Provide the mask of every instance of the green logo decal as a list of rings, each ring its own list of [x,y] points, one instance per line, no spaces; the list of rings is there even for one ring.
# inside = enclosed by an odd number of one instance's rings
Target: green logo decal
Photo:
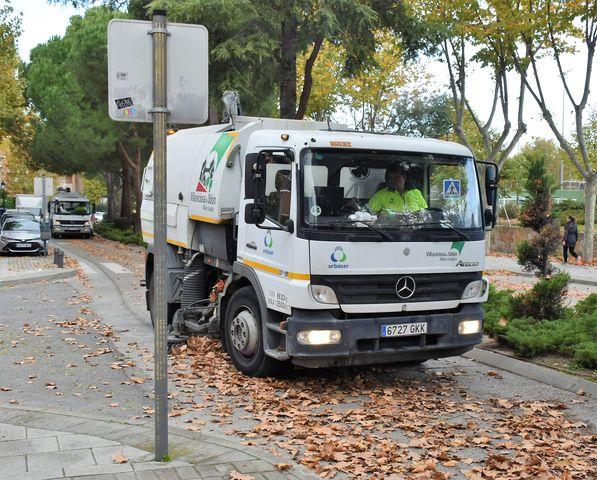
[[[214,175],[220,163],[236,137],[236,132],[228,132],[221,135],[204,161],[201,168],[200,177],[196,188],[196,192],[208,192],[212,189]]]
[[[453,249],[457,250],[459,254],[461,253],[465,243],[464,241],[454,241],[456,242],[452,242],[451,249]]]

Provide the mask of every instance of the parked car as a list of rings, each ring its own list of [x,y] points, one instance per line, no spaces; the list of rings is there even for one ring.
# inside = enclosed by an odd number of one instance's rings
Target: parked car
[[[46,254],[46,247],[41,237],[40,224],[33,219],[25,216],[19,217],[10,217],[5,219],[0,230],[0,252],[5,253],[15,253]]]
[[[0,229],[7,218],[28,218],[32,220],[36,221],[36,217],[34,213],[28,211],[22,210],[10,209],[6,209],[0,216]]]

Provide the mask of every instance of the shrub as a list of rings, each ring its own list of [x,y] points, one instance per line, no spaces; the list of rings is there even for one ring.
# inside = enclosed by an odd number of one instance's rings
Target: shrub
[[[99,223],[95,224],[94,229],[97,234],[108,239],[127,244],[134,244],[142,246],[146,245],[142,238],[141,234],[133,232],[133,229],[123,229],[116,226],[113,222],[105,220]]]
[[[550,277],[541,278],[533,287],[530,291],[518,296],[511,297],[510,306],[510,315],[515,318],[522,317],[531,317],[537,321],[542,320],[552,320],[560,317],[563,311],[563,300],[567,292],[570,276],[566,273],[559,273]]]
[[[561,308],[561,317],[553,320],[538,319],[528,316],[516,316],[512,310],[519,307],[519,297],[513,296],[513,292],[508,290],[498,292],[490,286],[489,299],[485,306],[485,332],[500,341],[513,347],[517,354],[528,357],[546,353],[558,353],[573,358],[578,365],[588,368],[597,368],[597,294],[592,294],[577,304],[575,308]],[[538,290],[547,296],[548,292],[542,285]],[[562,280],[556,277],[555,282],[561,284]]]

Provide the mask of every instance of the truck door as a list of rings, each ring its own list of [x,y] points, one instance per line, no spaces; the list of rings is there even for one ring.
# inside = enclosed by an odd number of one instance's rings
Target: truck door
[[[293,221],[296,217],[296,170],[290,154],[283,151],[262,152],[266,157],[262,159],[264,188],[259,196],[265,218],[261,224],[247,223],[243,222],[239,229],[239,252],[242,256],[242,262],[253,269],[258,277],[269,308],[290,314],[290,307],[288,303],[289,282],[293,277],[292,271],[295,267],[296,239],[288,229],[288,221]],[[253,205],[253,199],[245,199],[245,205]],[[251,176],[250,167],[248,162],[245,174]],[[308,273],[308,260],[303,270]],[[303,256],[305,260],[309,257]]]

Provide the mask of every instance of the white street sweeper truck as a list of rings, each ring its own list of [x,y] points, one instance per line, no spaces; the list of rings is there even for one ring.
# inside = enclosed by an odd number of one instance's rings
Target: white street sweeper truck
[[[483,277],[486,232],[494,225],[498,175],[497,166],[476,161],[467,147],[444,141],[348,131],[323,122],[233,116],[230,123],[182,130],[168,137],[167,182],[167,283],[169,342],[179,342],[191,334],[219,335],[235,366],[244,373],[257,376],[270,375],[289,363],[306,367],[323,367],[396,362],[420,363],[428,359],[462,354],[482,340],[483,302],[487,299],[488,283]],[[145,280],[148,308],[153,310],[153,162],[150,158],[143,180],[142,227],[144,240],[148,243]]]

